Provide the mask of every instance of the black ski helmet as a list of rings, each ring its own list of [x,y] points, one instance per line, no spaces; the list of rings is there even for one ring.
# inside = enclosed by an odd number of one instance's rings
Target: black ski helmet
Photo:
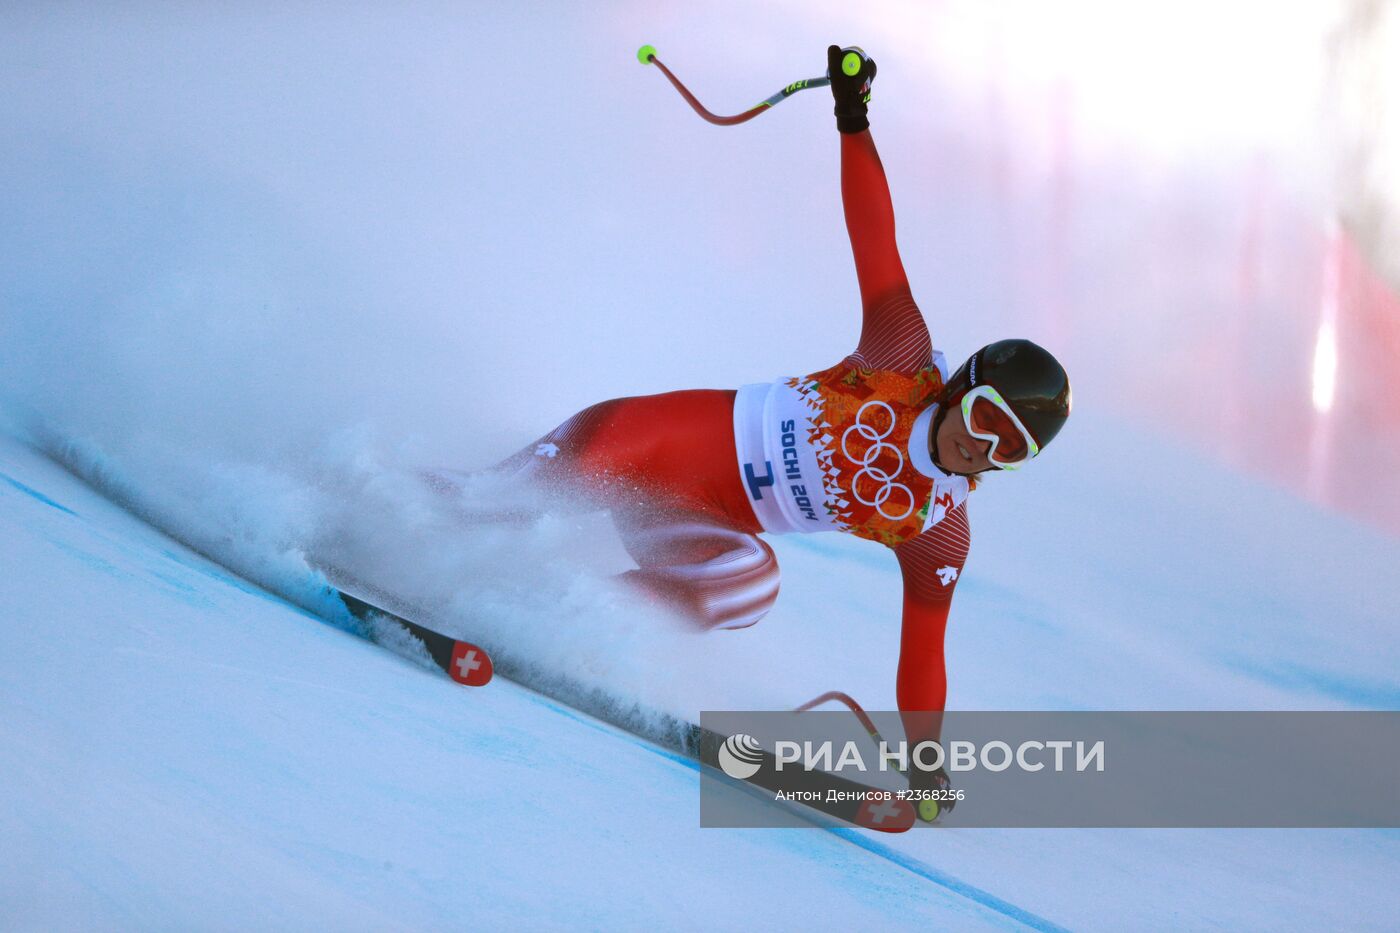
[[[1071,406],[1071,388],[1067,373],[1053,355],[1032,341],[1024,339],[1005,339],[985,346],[976,352],[951,376],[938,399],[944,414],[952,410],[970,389],[989,383],[999,392],[1032,435],[1042,451],[1057,434],[1067,420]]]

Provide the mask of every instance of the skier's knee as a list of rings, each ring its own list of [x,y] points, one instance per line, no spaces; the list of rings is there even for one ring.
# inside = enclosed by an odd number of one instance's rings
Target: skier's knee
[[[707,629],[731,629],[746,628],[760,621],[771,609],[776,601],[780,584],[780,576],[776,557],[768,544],[757,537],[745,534],[738,545],[711,559],[695,565],[671,568],[671,573],[688,584],[692,612],[697,622]]]

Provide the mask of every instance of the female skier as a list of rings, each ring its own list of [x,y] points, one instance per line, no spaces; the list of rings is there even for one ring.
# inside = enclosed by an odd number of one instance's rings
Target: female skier
[[[585,409],[500,465],[575,500],[608,509],[638,569],[623,575],[630,583],[708,628],[742,628],[756,623],[772,608],[779,590],[779,564],[761,534],[843,530],[893,549],[903,576],[903,619],[896,692],[910,742],[937,736],[937,714],[945,704],[944,635],[950,601],[970,544],[966,500],[981,471],[1018,469],[1055,438],[1070,412],[1071,393],[1067,374],[1051,354],[1028,340],[1001,340],[977,351],[951,375],[911,295],[896,243],[894,216],[886,180],[868,127],[867,106],[877,65],[861,52],[830,46],[827,57],[841,148],[841,192],[863,305],[862,332],[855,351],[830,368],[808,375],[725,390],[692,390],[608,400]]]

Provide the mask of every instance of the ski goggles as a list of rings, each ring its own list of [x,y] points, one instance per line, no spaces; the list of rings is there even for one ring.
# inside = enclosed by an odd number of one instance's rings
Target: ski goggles
[[[967,430],[973,437],[990,442],[988,457],[996,467],[1006,470],[1018,469],[1040,452],[1037,442],[994,386],[984,384],[968,391],[961,400],[962,415]]]

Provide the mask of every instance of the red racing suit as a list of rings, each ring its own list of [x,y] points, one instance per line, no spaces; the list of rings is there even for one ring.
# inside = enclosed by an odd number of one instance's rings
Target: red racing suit
[[[648,593],[677,607],[706,627],[739,628],[760,620],[778,594],[778,560],[759,534],[833,530],[853,533],[891,548],[901,568],[904,591],[897,699],[901,711],[942,711],[946,696],[944,637],[951,598],[971,543],[965,503],[972,481],[937,468],[929,452],[936,399],[949,373],[913,299],[896,245],[894,215],[885,175],[869,131],[841,135],[841,184],[846,224],[852,244],[863,306],[862,332],[855,351],[828,370],[730,390],[694,390],[607,401],[582,411],[501,465],[569,497],[608,508],[638,568],[624,576]],[[936,724],[905,716],[910,738],[937,734]]]

